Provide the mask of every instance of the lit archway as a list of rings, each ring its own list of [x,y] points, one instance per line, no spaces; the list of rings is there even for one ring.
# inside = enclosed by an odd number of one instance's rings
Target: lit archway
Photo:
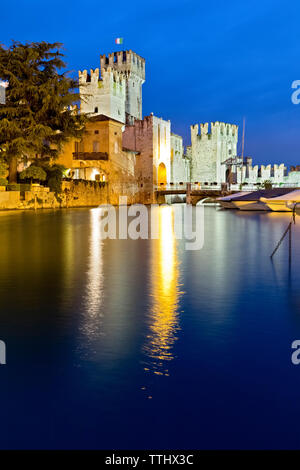
[[[163,164],[165,163],[160,163],[158,169],[158,185],[166,185],[167,183],[167,173],[166,166]]]

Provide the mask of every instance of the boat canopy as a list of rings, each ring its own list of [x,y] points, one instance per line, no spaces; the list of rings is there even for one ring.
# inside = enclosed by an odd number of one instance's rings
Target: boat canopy
[[[278,195],[277,197],[272,197],[272,201],[280,200],[285,201],[300,201],[300,189],[298,190],[289,190],[289,192],[282,195]],[[270,196],[263,196],[264,199],[270,199]]]
[[[216,198],[218,199],[216,200],[225,201],[230,201],[235,199],[241,196],[246,195],[251,193],[253,191],[243,191],[241,192],[236,193],[223,197]]]
[[[273,188],[275,189],[266,190],[262,190],[254,191],[250,193],[234,198],[235,201],[258,201],[261,199],[259,198],[271,199],[284,195],[293,191],[291,188]]]

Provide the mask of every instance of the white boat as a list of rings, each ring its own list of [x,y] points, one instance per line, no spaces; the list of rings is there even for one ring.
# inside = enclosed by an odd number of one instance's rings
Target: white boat
[[[294,190],[282,195],[275,197],[271,198],[261,197],[260,201],[268,206],[269,209],[276,212],[292,212],[295,206],[298,202],[300,208],[300,189],[297,190]]]
[[[217,200],[222,207],[222,208],[229,209],[234,209],[236,208],[233,202],[235,199],[245,195],[247,195],[251,193],[251,191],[244,191],[236,193],[235,193],[228,196],[217,198]]]
[[[285,194],[291,192],[291,188],[274,188],[276,189],[254,191],[249,194],[242,196],[238,197],[232,201],[235,207],[236,208],[243,211],[269,211],[272,209],[267,205],[266,200],[272,200],[276,197],[280,197]]]

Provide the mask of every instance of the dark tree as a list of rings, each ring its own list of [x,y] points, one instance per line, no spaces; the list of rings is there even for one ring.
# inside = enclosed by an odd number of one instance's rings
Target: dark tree
[[[22,159],[55,159],[61,150],[64,143],[71,137],[80,137],[83,131],[85,119],[74,107],[79,98],[77,91],[78,82],[62,71],[66,66],[63,60],[60,43],[25,43],[13,42],[9,48],[0,45],[0,79],[10,82],[6,90],[6,105],[0,105],[0,157],[4,158],[9,165],[9,182],[15,182],[17,175],[17,163]]]

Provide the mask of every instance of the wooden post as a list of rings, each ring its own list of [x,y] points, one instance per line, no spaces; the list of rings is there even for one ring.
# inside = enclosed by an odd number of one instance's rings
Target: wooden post
[[[192,204],[191,193],[191,183],[187,183],[186,190],[186,204]]]

